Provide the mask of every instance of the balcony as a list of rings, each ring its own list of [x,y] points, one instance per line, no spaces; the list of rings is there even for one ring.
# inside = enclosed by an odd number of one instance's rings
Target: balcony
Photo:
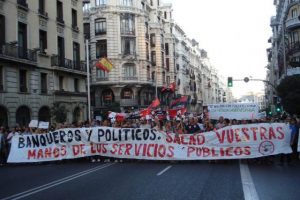
[[[57,55],[55,55],[51,57],[51,66],[56,67],[58,69],[70,72],[78,71],[82,74],[82,72],[86,72],[86,66],[84,62],[79,62],[73,61],[69,59],[63,58],[59,58],[59,56]],[[84,76],[85,74],[85,73],[83,74]]]
[[[70,96],[83,97],[87,97],[87,93],[85,92],[73,92],[61,90],[57,90],[59,91],[55,91],[54,94],[58,96]]]
[[[294,18],[288,19],[286,21],[286,28],[287,30],[292,29],[298,27],[300,27],[300,19],[299,21],[298,17]]]
[[[49,13],[45,12],[45,10],[39,9],[38,12],[39,16],[45,19],[48,19],[48,14]]]
[[[35,65],[37,65],[37,51],[32,50],[17,46],[14,44],[4,44],[0,49],[0,58],[8,60],[15,62],[25,63]]]
[[[289,47],[288,54],[291,55],[296,53],[300,51],[300,42],[296,42],[289,45]]]
[[[17,7],[23,10],[28,11],[29,9],[28,10],[28,5],[26,1],[27,0],[17,0]]]
[[[138,100],[136,99],[120,99],[120,106],[124,106],[122,107],[127,106],[138,106]]]
[[[122,80],[127,81],[137,81],[138,79],[138,77],[134,76],[126,77],[128,76],[124,77],[123,76]]]

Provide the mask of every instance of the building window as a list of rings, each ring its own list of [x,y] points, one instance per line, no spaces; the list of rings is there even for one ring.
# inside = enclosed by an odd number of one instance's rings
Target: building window
[[[165,10],[164,14],[164,18],[167,19],[167,12]]]
[[[150,66],[147,66],[147,80],[150,80],[151,78]]]
[[[106,5],[106,0],[95,0],[95,5],[98,6]]]
[[[121,5],[126,6],[133,6],[133,1],[131,0],[119,0],[121,1]]]
[[[106,19],[104,18],[98,18],[100,19],[96,19],[95,22],[95,34],[97,35],[102,34],[106,34]]]
[[[165,43],[165,53],[167,57],[169,54],[169,44],[167,43]]]
[[[64,77],[63,76],[59,76],[59,89],[60,91],[64,91]]]
[[[73,42],[73,57],[74,67],[78,69],[79,67],[80,69],[80,47],[79,43]]]
[[[122,54],[125,55],[134,55],[135,53],[135,38],[129,37],[122,37]]]
[[[157,0],[157,5],[160,6],[160,2],[161,1]]]
[[[170,69],[170,59],[168,58],[166,58],[166,70],[169,71]]]
[[[135,77],[136,75],[136,70],[134,65],[129,64],[125,64],[123,67],[124,72],[124,76],[127,77]]]
[[[162,73],[163,84],[166,84],[166,74],[167,73],[163,72]]]
[[[5,38],[5,16],[4,16],[0,14],[0,31],[1,29],[0,34],[0,47],[2,47],[2,45],[6,43]],[[2,53],[2,48],[0,48],[0,53]]]
[[[167,85],[170,85],[170,76],[168,76],[166,77]]]
[[[83,11],[84,13],[88,13],[90,10],[90,6],[92,5],[88,2],[84,2],[83,5]]]
[[[133,99],[133,92],[130,88],[126,88],[122,90],[121,95],[121,99]]]
[[[47,48],[47,32],[42,30],[40,30],[39,33],[40,45],[40,49],[41,53],[45,53],[45,51]]]
[[[41,82],[39,83],[41,83],[40,88],[41,86],[41,94],[47,94],[47,74],[45,73],[41,73],[41,77],[39,78],[41,78]]]
[[[4,79],[3,75],[4,75],[3,71],[3,67],[1,65],[0,68],[0,91],[4,91],[4,80],[2,79]]]
[[[157,52],[153,51],[151,53],[151,58],[152,64],[156,64],[156,53]]]
[[[153,6],[153,0],[150,0],[150,5]]]
[[[75,78],[74,81],[74,90],[75,92],[79,92],[79,79]]]
[[[131,14],[125,13],[127,14],[121,14],[120,18],[121,22],[121,34],[130,35],[134,35],[135,33],[135,21],[134,16],[135,15]]]
[[[85,39],[90,39],[90,23],[84,23],[84,35]]]
[[[19,73],[19,86],[20,92],[28,92],[27,83],[27,71],[25,70],[20,70]]]
[[[296,8],[292,9],[291,16],[293,18],[299,17],[298,16],[298,10],[299,9]]]
[[[155,71],[153,71],[151,75],[152,81],[155,81]]]
[[[106,75],[108,75],[106,71],[99,69],[98,68],[96,72],[97,74],[97,78],[104,78],[108,76]]]
[[[59,65],[61,66],[65,66],[65,61],[64,63],[65,55],[64,40],[64,38],[60,37],[58,37],[58,57]]]
[[[96,47],[96,58],[108,57],[107,56],[107,40],[99,40],[98,42],[97,40]]]
[[[149,50],[149,45],[146,41],[146,58],[149,62],[150,59]]]
[[[45,15],[45,0],[39,0],[39,11],[38,9],[39,14]]]
[[[77,28],[77,11],[74,9],[72,9],[72,28]]]
[[[18,49],[19,57],[25,59],[27,59],[27,25],[20,22],[18,24]]]
[[[56,7],[57,13],[57,21],[61,23],[64,23],[63,18],[63,3],[59,1],[57,1],[57,9]]]
[[[289,34],[290,38],[290,44],[292,47],[293,48],[296,42],[297,44],[299,41],[299,35],[298,31],[293,31],[295,32],[292,32]]]
[[[164,57],[164,52],[161,52],[161,59],[162,67],[166,66],[165,65],[164,60],[165,62]]]
[[[151,34],[150,37],[150,41],[151,47],[155,47],[156,43],[156,39],[155,34]]]

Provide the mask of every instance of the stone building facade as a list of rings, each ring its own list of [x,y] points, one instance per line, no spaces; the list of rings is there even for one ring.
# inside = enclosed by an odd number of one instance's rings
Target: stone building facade
[[[82,0],[72,0],[68,1],[58,0],[53,1],[39,0],[11,0],[7,1],[0,1],[0,113],[0,125],[9,126],[13,126],[17,125],[26,126],[33,119],[55,122],[51,113],[52,104],[57,102],[60,106],[64,105],[67,109],[67,122],[81,121],[86,119],[87,104],[86,85],[86,67],[84,63],[85,57],[83,34],[83,23]]]

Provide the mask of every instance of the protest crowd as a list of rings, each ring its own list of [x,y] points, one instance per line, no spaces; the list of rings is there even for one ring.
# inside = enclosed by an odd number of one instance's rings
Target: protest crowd
[[[49,129],[43,129],[17,126],[9,128],[10,127],[0,127],[0,161],[1,165],[5,164],[10,150],[12,136],[19,135],[44,134],[53,131],[65,128],[75,128],[100,127],[129,128],[148,128],[155,129],[158,131],[162,131],[166,133],[173,133],[177,135],[186,134],[195,134],[218,130],[227,126],[245,124],[283,122],[288,123],[291,131],[291,146],[293,150],[293,153],[286,155],[279,155],[280,165],[287,161],[288,165],[300,158],[297,152],[297,146],[299,134],[300,120],[294,117],[284,116],[275,118],[268,117],[260,119],[246,120],[238,120],[234,119],[230,120],[221,116],[218,121],[209,119],[208,113],[203,113],[199,114],[186,112],[182,115],[180,112],[174,117],[171,118],[167,115],[159,111],[158,111],[150,115],[138,116],[138,117],[133,114],[125,116],[116,113],[112,113],[101,120],[96,120],[70,124],[54,124],[49,127]],[[118,162],[122,162],[122,159],[115,159],[98,156],[93,156],[88,158],[92,162],[112,162],[110,161]],[[274,161],[275,156],[270,156],[257,159],[249,159],[249,162],[272,164]],[[209,162],[216,162],[218,161],[211,160]]]

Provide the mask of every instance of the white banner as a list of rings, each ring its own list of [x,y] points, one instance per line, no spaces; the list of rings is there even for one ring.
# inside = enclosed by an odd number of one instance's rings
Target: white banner
[[[259,108],[257,104],[253,103],[234,103],[232,104],[216,104],[208,105],[208,110],[210,119],[219,119],[221,116],[225,118],[232,119],[243,120],[247,120],[258,119]]]
[[[273,155],[283,153],[291,153],[289,127],[283,123],[276,123],[272,124],[255,124],[231,126],[215,131],[196,134],[174,135],[176,134],[162,132],[152,129],[140,129],[100,127],[90,128],[68,129],[63,129],[45,134],[13,136],[11,150],[9,155],[8,162],[12,163],[29,162],[37,162],[77,158],[95,155],[120,158],[142,159],[153,160],[198,160],[221,159],[235,159],[252,158]]]
[[[299,128],[298,139],[298,152],[300,152],[300,130]]]

